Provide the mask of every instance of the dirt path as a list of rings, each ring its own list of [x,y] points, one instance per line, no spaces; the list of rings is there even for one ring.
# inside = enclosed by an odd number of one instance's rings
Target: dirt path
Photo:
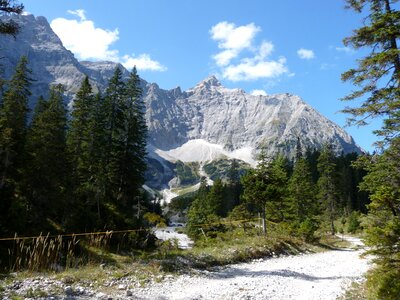
[[[361,250],[346,249],[313,254],[275,258],[234,265],[221,269],[216,272],[204,272],[200,275],[194,276],[184,275],[158,283],[146,288],[138,288],[132,291],[133,295],[140,299],[273,299],[335,299],[341,294],[351,281],[360,280],[369,267],[369,260],[360,258]],[[359,244],[360,240],[352,238],[352,242]]]

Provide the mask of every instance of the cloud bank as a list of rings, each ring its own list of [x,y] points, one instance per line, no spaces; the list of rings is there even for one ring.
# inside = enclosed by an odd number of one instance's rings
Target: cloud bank
[[[224,21],[217,24],[212,27],[209,32],[212,40],[216,41],[220,50],[217,54],[213,55],[213,58],[222,75],[222,77],[232,81],[245,81],[256,80],[264,78],[276,78],[288,72],[285,56],[277,59],[269,59],[274,49],[274,45],[268,41],[263,41],[257,45],[255,42],[255,37],[261,30],[261,28],[252,23],[246,25],[238,26],[235,24]]]
[[[75,54],[79,60],[88,60],[101,61],[108,60],[118,62],[122,64],[129,69],[136,65],[137,69],[143,71],[165,71],[168,69],[157,61],[152,59],[149,54],[131,55],[121,55],[118,50],[112,49],[112,45],[119,39],[119,29],[110,30],[96,27],[94,21],[86,19],[86,14],[84,10],[80,9],[73,11],[69,10],[68,13],[78,18],[78,19],[55,18],[50,25],[54,31],[60,38],[66,48]]]

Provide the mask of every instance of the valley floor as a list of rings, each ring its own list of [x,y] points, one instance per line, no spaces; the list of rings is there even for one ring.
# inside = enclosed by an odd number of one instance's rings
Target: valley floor
[[[359,257],[363,250],[349,249],[342,249],[320,253],[282,257],[255,261],[246,263],[231,265],[214,272],[205,272],[196,276],[184,275],[174,279],[155,284],[146,288],[137,288],[131,292],[139,299],[247,299],[335,299],[342,294],[352,281],[361,281],[363,274],[370,268],[370,259]],[[359,245],[359,240],[353,238],[352,241]]]
[[[169,275],[160,277],[159,280],[151,280],[144,285],[123,276],[119,279],[109,279],[102,289],[91,284],[85,287],[70,285],[64,280],[36,278],[13,282],[0,292],[0,299],[118,299],[156,299],[160,300],[175,299],[276,299],[335,299],[343,293],[351,282],[363,280],[363,275],[371,266],[371,258],[359,256],[363,253],[362,244],[359,239],[347,237],[354,247],[346,249],[334,250],[318,253],[260,259],[247,263],[234,264],[217,268],[213,271],[201,271],[175,276]],[[53,286],[58,286],[59,293],[49,293]],[[12,291],[20,295],[26,295],[20,298],[11,296]],[[45,295],[53,294],[55,296],[50,297]]]

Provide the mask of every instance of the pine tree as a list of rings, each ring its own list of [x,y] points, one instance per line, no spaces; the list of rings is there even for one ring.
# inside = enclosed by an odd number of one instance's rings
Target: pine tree
[[[118,223],[123,224],[132,219],[134,215],[137,219],[141,218],[142,205],[146,205],[141,188],[144,182],[144,174],[146,167],[146,136],[147,130],[144,115],[145,111],[141,96],[140,82],[135,68],[132,72],[127,82],[122,81],[122,71],[117,67],[113,76],[109,81],[109,85],[106,91],[104,102],[104,110],[106,114],[105,135],[106,138],[104,147],[106,175],[105,190],[106,196],[109,200],[108,206],[111,210],[118,210],[123,211],[123,219],[119,218]],[[136,213],[133,212],[133,206],[135,206]]]
[[[397,136],[400,131],[400,53],[398,42],[400,35],[400,11],[394,9],[394,5],[397,0],[346,0],[348,7],[359,13],[369,10],[369,14],[364,20],[363,26],[355,30],[352,36],[344,39],[344,44],[357,49],[365,47],[372,47],[371,53],[364,58],[359,60],[358,67],[353,68],[342,74],[342,80],[351,82],[360,88],[342,99],[347,100],[351,100],[363,97],[364,101],[360,107],[347,108],[343,111],[354,116],[349,122],[361,125],[366,124],[366,119],[373,117],[382,116],[386,118],[382,130],[378,130],[377,133],[389,140]]]
[[[286,221],[289,217],[289,209],[287,201],[287,194],[288,172],[288,160],[279,154],[272,162],[270,166],[270,176],[267,188],[268,198],[271,200],[266,203],[267,217],[275,222],[279,222]]]
[[[288,198],[292,219],[300,223],[304,221],[308,218],[313,219],[318,213],[318,204],[316,194],[316,188],[312,180],[311,172],[306,160],[302,156],[295,162],[293,173],[289,180],[288,185]]]
[[[241,178],[241,182],[243,186],[243,193],[242,198],[244,202],[250,205],[254,205],[261,216],[262,228],[264,235],[267,233],[266,226],[266,205],[268,201],[270,201],[268,193],[267,186],[269,182],[270,176],[270,167],[269,169],[270,162],[266,155],[264,151],[262,151],[259,157],[259,161],[257,167],[249,172]]]
[[[335,168],[336,168],[335,161],[335,157],[333,152],[330,146],[325,145],[318,159],[318,169],[320,176],[318,180],[318,185],[319,191],[318,195],[326,218],[329,223],[331,234],[334,235],[335,233],[334,221],[337,215],[338,197],[337,180]]]
[[[72,166],[74,170],[74,177],[76,178],[78,186],[87,183],[91,175],[89,171],[90,165],[89,166],[90,156],[90,146],[92,135],[90,125],[93,119],[94,105],[94,96],[92,92],[92,88],[89,82],[89,78],[85,77],[74,99],[71,115],[71,120],[67,137],[68,151],[72,162]]]
[[[213,208],[209,205],[208,198],[209,189],[207,185],[207,181],[204,176],[201,180],[199,189],[196,196],[189,209],[187,216],[188,220],[187,225],[188,234],[193,238],[198,238],[202,234],[206,234],[208,230],[207,229],[206,224],[211,224],[215,223],[218,219]]]
[[[36,105],[34,114],[27,141],[27,151],[29,155],[28,166],[30,167],[26,171],[26,182],[28,182],[28,195],[29,202],[32,208],[31,215],[32,222],[39,228],[51,230],[46,223],[48,219],[59,222],[63,220],[66,201],[69,189],[68,183],[69,173],[69,166],[67,156],[66,143],[67,113],[63,98],[64,89],[61,84],[51,88],[49,100],[47,102],[41,97]]]
[[[226,213],[224,210],[225,194],[225,188],[221,180],[220,179],[216,179],[213,184],[207,196],[205,205],[207,205],[208,206],[210,211],[214,214],[221,217],[226,215]]]
[[[362,189],[370,193],[371,202],[369,206],[368,221],[363,225],[367,227],[365,240],[367,245],[371,247],[369,253],[374,254],[376,266],[368,276],[367,285],[371,294],[371,298],[380,299],[397,299],[400,294],[400,250],[399,246],[400,236],[400,139],[396,138],[391,141],[391,145],[382,155],[365,156],[358,160],[357,165],[365,168],[368,172],[361,184]]]
[[[0,16],[13,13],[16,14],[20,14],[23,12],[24,6],[21,4],[16,4],[15,1],[11,0],[0,0]],[[18,33],[20,29],[20,26],[15,22],[11,20],[9,21],[0,21],[0,34],[6,34],[11,35],[15,37]]]
[[[144,104],[141,98],[142,92],[140,86],[140,80],[135,67],[134,67],[126,84],[126,109],[125,113],[126,119],[126,138],[124,148],[124,160],[122,164],[125,168],[124,172],[121,175],[121,189],[127,199],[140,198],[140,193],[139,191],[144,183],[146,167],[146,149],[147,127],[144,115],[145,113],[145,109]]]
[[[0,210],[2,215],[7,215],[8,211],[12,205],[17,205],[17,185],[21,178],[21,168],[24,164],[24,151],[26,139],[27,123],[27,115],[29,111],[28,104],[29,97],[31,93],[29,89],[31,82],[30,71],[26,57],[22,57],[13,76],[10,81],[4,94],[0,108]]]

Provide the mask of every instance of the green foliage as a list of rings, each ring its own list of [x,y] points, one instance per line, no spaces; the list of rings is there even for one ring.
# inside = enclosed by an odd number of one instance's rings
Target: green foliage
[[[241,176],[242,176],[250,169],[249,165],[240,160],[232,159],[234,160],[223,159],[218,160],[214,161],[208,163],[203,166],[204,171],[207,173],[212,180],[220,179],[224,181],[237,182],[239,181]]]
[[[318,222],[316,220],[314,216],[314,218],[310,217],[312,218],[307,218],[301,222],[297,231],[301,238],[302,237],[305,241],[309,242],[314,240],[315,238],[315,232],[318,230],[319,226]]]
[[[180,161],[177,161],[176,166],[176,174],[180,181],[181,186],[182,185],[189,185],[194,184],[198,182],[200,178],[197,172],[198,168],[198,164],[196,163],[184,163]]]
[[[266,221],[267,217],[275,222],[281,222],[287,218],[288,204],[286,199],[287,193],[287,182],[288,178],[287,171],[287,160],[279,156],[271,162],[262,153],[260,161],[256,169],[249,171],[246,175],[242,177],[242,183],[244,189],[242,199],[250,205],[254,205],[262,217],[263,223],[263,230],[266,234]]]
[[[29,155],[27,163],[29,167],[25,171],[25,191],[32,210],[30,220],[35,227],[46,226],[46,219],[56,219],[63,214],[63,210],[66,204],[69,169],[66,146],[67,114],[62,95],[63,91],[63,87],[59,85],[52,87],[49,100],[39,99],[28,135],[26,148]]]
[[[0,214],[5,224],[0,223],[0,227],[7,224],[6,217],[11,207],[22,207],[23,203],[18,190],[20,187],[22,168],[24,168],[26,156],[24,150],[26,141],[28,104],[30,93],[29,87],[31,83],[31,79],[29,76],[31,72],[28,66],[28,62],[26,57],[22,57],[17,67],[13,76],[7,85],[0,104],[0,200]],[[15,220],[9,220],[14,223]]]
[[[352,233],[354,233],[358,231],[361,227],[360,228],[361,223],[360,219],[360,215],[358,212],[354,211],[349,215],[347,229],[347,232]]]
[[[304,158],[300,157],[295,163],[292,175],[289,180],[288,185],[288,200],[289,202],[291,219],[296,220],[300,222],[304,221],[307,217],[314,216],[318,214],[318,208],[319,210],[316,194],[316,187],[312,180],[311,173],[308,163]]]
[[[13,0],[0,0],[0,16],[4,16],[4,15],[12,13],[16,14],[20,14],[23,12],[24,8],[23,4],[18,4]],[[12,20],[7,20],[9,21],[0,21],[0,34],[11,35],[15,37],[19,32],[20,31],[20,27],[17,23]]]
[[[363,26],[353,31],[353,35],[344,39],[344,44],[357,49],[365,47],[372,47],[372,52],[362,59],[358,60],[358,67],[353,68],[342,74],[342,80],[351,82],[360,88],[343,98],[346,100],[351,100],[362,97],[366,98],[363,102],[360,107],[348,107],[343,111],[351,114],[355,117],[349,121],[361,125],[365,124],[366,118],[381,116],[386,117],[382,130],[378,130],[377,133],[389,140],[397,136],[400,128],[400,109],[398,103],[400,84],[400,51],[398,47],[398,40],[400,36],[400,11],[396,10],[395,1],[389,0],[346,0],[348,7],[360,13],[365,10],[369,10],[369,15],[363,20]]]
[[[166,227],[166,223],[165,219],[161,216],[155,213],[151,212],[148,212],[143,215],[143,218],[148,222],[150,226],[162,227]]]
[[[367,245],[372,246],[369,252],[376,255],[377,268],[372,274],[368,285],[372,293],[384,299],[394,299],[400,295],[399,282],[397,275],[400,268],[400,249],[399,245],[400,235],[400,161],[400,139],[393,139],[390,146],[383,154],[370,157],[365,157],[358,161],[358,165],[364,167],[368,172],[360,188],[369,192],[371,200],[368,217],[363,224],[366,228],[366,241]],[[386,274],[381,274],[384,269]],[[393,280],[390,284],[388,280]]]
[[[400,268],[394,268],[390,265],[379,265],[368,274],[367,279],[367,286],[369,293],[370,298],[373,299],[398,300],[400,296]]]
[[[335,233],[334,221],[338,213],[338,191],[337,174],[335,171],[335,166],[334,155],[332,150],[329,146],[325,146],[322,151],[318,159],[318,170],[320,174],[318,181],[319,192],[318,197],[319,197],[324,214],[325,219],[330,225],[330,230],[332,235],[336,234]]]

